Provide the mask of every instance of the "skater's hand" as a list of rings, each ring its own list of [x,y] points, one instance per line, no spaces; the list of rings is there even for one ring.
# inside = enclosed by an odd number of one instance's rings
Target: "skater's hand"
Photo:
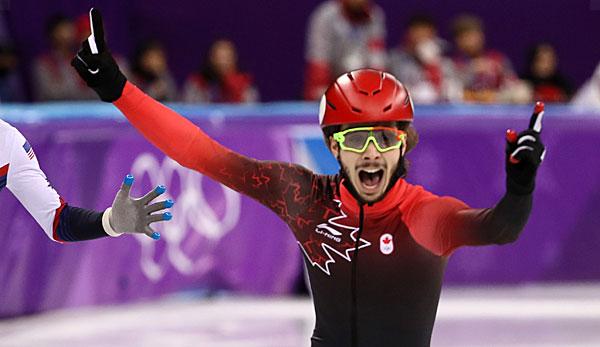
[[[151,201],[166,191],[165,187],[160,185],[141,198],[136,199],[130,196],[130,192],[134,179],[132,175],[127,175],[124,180],[122,185],[115,198],[112,207],[107,209],[104,213],[102,221],[105,231],[111,236],[119,236],[124,233],[142,233],[156,240],[160,239],[160,234],[154,231],[150,226],[152,223],[171,220],[172,216],[170,212],[154,213],[172,207],[174,203],[171,199],[150,204]]]
[[[530,120],[528,129],[517,134],[515,130],[509,129],[506,133],[506,161],[507,183],[507,190],[513,193],[521,195],[528,194],[534,191],[536,171],[543,160],[546,153],[545,147],[541,141],[542,120],[544,113],[544,104],[541,102],[537,102]]]
[[[102,100],[108,102],[113,102],[120,98],[127,80],[120,70],[118,66],[107,47],[104,36],[104,31],[101,14],[98,9],[92,8],[89,13],[91,34],[87,39],[82,42],[81,48],[75,57],[72,59],[71,64],[88,86],[95,90]]]

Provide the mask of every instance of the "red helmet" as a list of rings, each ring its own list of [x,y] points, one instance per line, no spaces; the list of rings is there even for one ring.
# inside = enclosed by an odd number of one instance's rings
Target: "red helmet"
[[[372,69],[359,69],[342,75],[333,83],[327,89],[321,100],[319,115],[319,120],[321,127],[345,124],[379,122],[413,121],[413,105],[407,89],[392,74]]]

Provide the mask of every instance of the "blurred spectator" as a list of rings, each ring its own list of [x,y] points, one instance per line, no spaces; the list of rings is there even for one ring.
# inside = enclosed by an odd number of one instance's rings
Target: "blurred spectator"
[[[419,15],[412,17],[409,21],[407,31],[401,46],[391,50],[389,58],[389,69],[402,83],[406,85],[411,94],[413,101],[419,103],[432,103],[462,100],[462,86],[456,74],[453,62],[442,55],[447,44],[437,36],[437,29],[432,19],[426,16]]]
[[[168,68],[166,54],[161,44],[156,41],[149,41],[140,44],[136,50],[132,64],[131,81],[146,93],[155,99],[162,101],[170,101],[174,100],[177,94],[176,84]]]
[[[553,102],[567,102],[573,92],[568,82],[558,70],[558,60],[555,49],[549,43],[541,43],[534,46],[529,53],[528,59],[527,70],[521,78],[530,83],[533,89],[533,99],[536,101]]]
[[[584,84],[576,93],[572,100],[573,104],[580,106],[592,107],[600,109],[600,62],[596,68],[594,73],[592,77],[584,83]]]
[[[333,80],[343,73],[356,69],[366,67],[385,69],[385,18],[382,9],[368,0],[328,0],[317,7],[311,15],[308,26],[306,59],[307,63],[304,95],[305,99],[312,100],[318,99]]]
[[[186,102],[205,103],[221,102],[238,103],[258,102],[258,94],[257,90],[253,85],[253,79],[251,75],[247,73],[240,72],[238,68],[236,46],[229,40],[221,39],[214,42],[210,47],[204,62],[198,72],[194,73],[188,77],[184,86],[183,91],[182,100]]]
[[[73,21],[69,18],[62,15],[55,15],[49,19],[46,25],[46,32],[50,45],[50,50],[37,58],[33,65],[35,99],[38,101],[59,100],[75,100],[88,99],[95,100],[97,98],[94,92],[84,84],[70,64],[71,59],[77,51],[78,44],[75,27]]]
[[[0,44],[0,102],[13,102],[24,101],[24,95],[22,83],[18,70],[18,58],[14,50],[10,45]]]
[[[6,12],[1,10],[0,15],[0,102],[13,102],[24,101],[24,93],[22,81],[18,71],[19,59],[14,49],[10,35],[6,24]]]
[[[531,98],[531,92],[527,85],[519,80],[515,74],[509,61],[505,55],[497,51],[485,48],[485,37],[482,23],[478,17],[467,15],[461,15],[453,21],[453,33],[457,51],[454,60],[458,72],[464,87],[464,100],[468,102],[482,102],[486,103],[501,102],[529,102]]]

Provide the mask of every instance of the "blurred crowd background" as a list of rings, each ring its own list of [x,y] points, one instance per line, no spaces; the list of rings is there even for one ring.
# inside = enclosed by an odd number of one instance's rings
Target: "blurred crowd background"
[[[238,103],[284,100],[317,100],[330,82],[343,72],[364,67],[384,69],[393,73],[408,86],[416,103],[529,103],[534,100],[600,106],[600,46],[593,42],[600,32],[599,12],[592,11],[587,1],[575,1],[566,8],[558,2],[545,3],[510,1],[510,6],[504,2],[474,2],[470,4],[452,2],[373,0],[313,0],[297,2],[241,2],[231,0],[198,4],[191,0],[178,1],[176,5],[158,0],[121,2],[109,0],[98,6],[104,14],[109,45],[127,77],[158,100],[203,103],[225,102]],[[22,0],[18,2],[5,2],[0,21],[0,102],[96,100],[95,94],[81,82],[70,65],[70,60],[90,31],[87,12],[92,3],[69,1],[40,2],[32,0]]]

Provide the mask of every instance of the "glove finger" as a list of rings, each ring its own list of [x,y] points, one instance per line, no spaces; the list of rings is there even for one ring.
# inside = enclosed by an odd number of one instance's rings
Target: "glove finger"
[[[506,134],[506,138],[507,142],[512,144],[516,143],[518,137],[518,133],[515,130],[511,129],[507,129]]]
[[[525,143],[530,146],[534,143],[538,141],[537,140],[535,136],[528,134],[522,134],[518,139],[516,143],[517,145],[521,145]]]
[[[88,39],[85,39],[85,40],[81,42],[80,51],[79,49],[78,54],[82,57],[91,55],[92,53]],[[88,60],[86,59],[85,59],[86,61]]]
[[[527,139],[519,143],[517,147],[511,149],[509,161],[516,165],[520,160],[524,159],[533,163],[537,164],[541,163],[544,159],[546,148],[538,139],[534,140]],[[524,155],[521,158],[520,154]]]
[[[540,162],[543,162],[545,158],[547,150],[545,147],[541,155],[540,156]]]
[[[130,174],[129,174],[127,175],[126,175],[121,186],[120,191],[121,192],[129,197],[130,193],[131,187],[134,181],[134,177]]]
[[[520,146],[511,154],[509,160],[512,164],[516,164],[521,162],[525,163],[529,163],[537,166],[542,162],[545,155],[545,148],[536,144],[532,144],[534,145],[528,146],[529,145]]]
[[[82,78],[83,79],[87,81],[90,77],[89,68],[89,66],[82,57],[78,54],[72,59],[71,64]]]
[[[143,205],[146,205],[157,197],[162,194],[166,191],[166,187],[163,185],[158,185],[156,188],[149,192],[144,196],[140,199]]]
[[[523,145],[525,146],[520,146],[515,149],[510,155],[510,162],[514,164],[521,162],[524,160],[532,159],[532,155],[534,151],[534,148],[530,146],[527,146]]]
[[[87,73],[81,77],[88,82],[90,82],[91,75],[95,75],[99,72],[99,68],[101,64],[101,59],[96,55],[92,55],[91,53],[87,53],[84,49],[81,49],[71,62],[71,65],[77,68],[77,64],[82,65],[80,66],[85,66],[85,70],[89,73]],[[82,69],[78,69],[81,76]]]
[[[148,214],[165,209],[172,207],[174,204],[173,200],[169,199],[168,200],[157,202],[147,206],[145,209],[146,213]]]
[[[91,34],[88,38],[87,42],[88,41],[90,48],[92,54],[98,54],[105,51],[105,42],[103,24],[102,17],[99,10],[95,8],[92,8],[89,13],[89,17],[90,23]]]
[[[161,235],[157,232],[152,230],[152,228],[148,226],[146,226],[144,232],[144,234],[151,238],[155,240],[159,240]]]
[[[517,150],[520,148],[524,147],[533,152],[539,155],[543,151],[543,147],[540,143],[531,141],[530,140],[526,140],[515,146],[512,150],[511,155]]]
[[[71,61],[71,65],[74,67],[77,67],[78,65],[82,67],[88,68],[89,66],[89,64],[81,57],[83,56],[78,53]]]
[[[146,224],[148,224],[148,225],[152,223],[164,221],[168,221],[172,219],[172,214],[169,212],[163,212],[165,213],[150,214],[146,219]]]
[[[544,113],[544,110],[545,106],[543,102],[537,102],[535,106],[534,111],[530,119],[529,125],[528,129],[534,131],[539,134],[542,130],[542,121]]]

